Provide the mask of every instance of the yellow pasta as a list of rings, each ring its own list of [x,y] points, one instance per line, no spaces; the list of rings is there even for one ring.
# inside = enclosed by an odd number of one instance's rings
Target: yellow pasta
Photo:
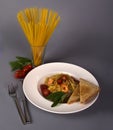
[[[34,63],[35,66],[39,65],[42,61],[42,57],[40,57],[38,58],[39,55],[44,54],[40,51],[44,50],[44,48],[47,44],[51,36],[58,24],[60,20],[60,17],[57,12],[55,12],[46,8],[39,8],[35,7],[33,8],[27,8],[23,10],[18,12],[17,14],[17,18],[22,28],[24,33],[27,38],[32,50]],[[37,49],[39,50],[33,49],[36,47],[44,47],[41,49]]]

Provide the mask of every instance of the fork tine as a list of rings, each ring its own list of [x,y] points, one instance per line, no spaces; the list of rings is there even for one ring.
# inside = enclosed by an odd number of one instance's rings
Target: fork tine
[[[8,90],[9,94],[11,94],[15,91],[14,90],[13,86],[9,85],[8,86]]]
[[[17,85],[14,85],[12,82],[9,86],[8,84],[8,92],[11,93],[15,93],[17,88]]]
[[[9,84],[8,87],[8,91],[10,95],[13,91],[11,90],[13,90],[11,86]]]

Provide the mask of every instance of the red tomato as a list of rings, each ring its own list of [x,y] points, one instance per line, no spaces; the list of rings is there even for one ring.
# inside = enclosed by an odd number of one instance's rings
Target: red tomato
[[[63,81],[62,78],[59,78],[57,81],[58,84],[62,84]]]
[[[23,70],[26,74],[27,73],[31,70],[32,70],[33,66],[30,64],[29,64],[25,66],[24,65]]]
[[[51,92],[47,89],[43,89],[42,91],[42,95],[45,97],[49,95],[50,93]]]
[[[24,78],[26,74],[25,73],[23,70],[17,70],[16,72],[15,70],[14,77],[17,78]]]
[[[42,94],[44,97],[48,96],[50,93],[49,89],[48,91],[48,86],[45,84],[41,84],[40,86]]]
[[[43,92],[43,89],[47,89],[49,87],[45,84],[41,84],[40,87]]]

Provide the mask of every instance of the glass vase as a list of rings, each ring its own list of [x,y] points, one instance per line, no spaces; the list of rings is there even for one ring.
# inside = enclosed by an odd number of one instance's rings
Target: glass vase
[[[43,46],[31,46],[32,53],[33,63],[34,67],[41,65],[44,61],[45,49],[47,47]]]

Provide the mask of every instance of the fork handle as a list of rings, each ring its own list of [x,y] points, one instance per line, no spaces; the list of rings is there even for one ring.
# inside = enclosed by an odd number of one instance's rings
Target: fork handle
[[[14,99],[15,103],[16,106],[21,119],[22,122],[25,126],[26,122],[24,115],[22,111],[22,109],[17,98],[17,97]]]

